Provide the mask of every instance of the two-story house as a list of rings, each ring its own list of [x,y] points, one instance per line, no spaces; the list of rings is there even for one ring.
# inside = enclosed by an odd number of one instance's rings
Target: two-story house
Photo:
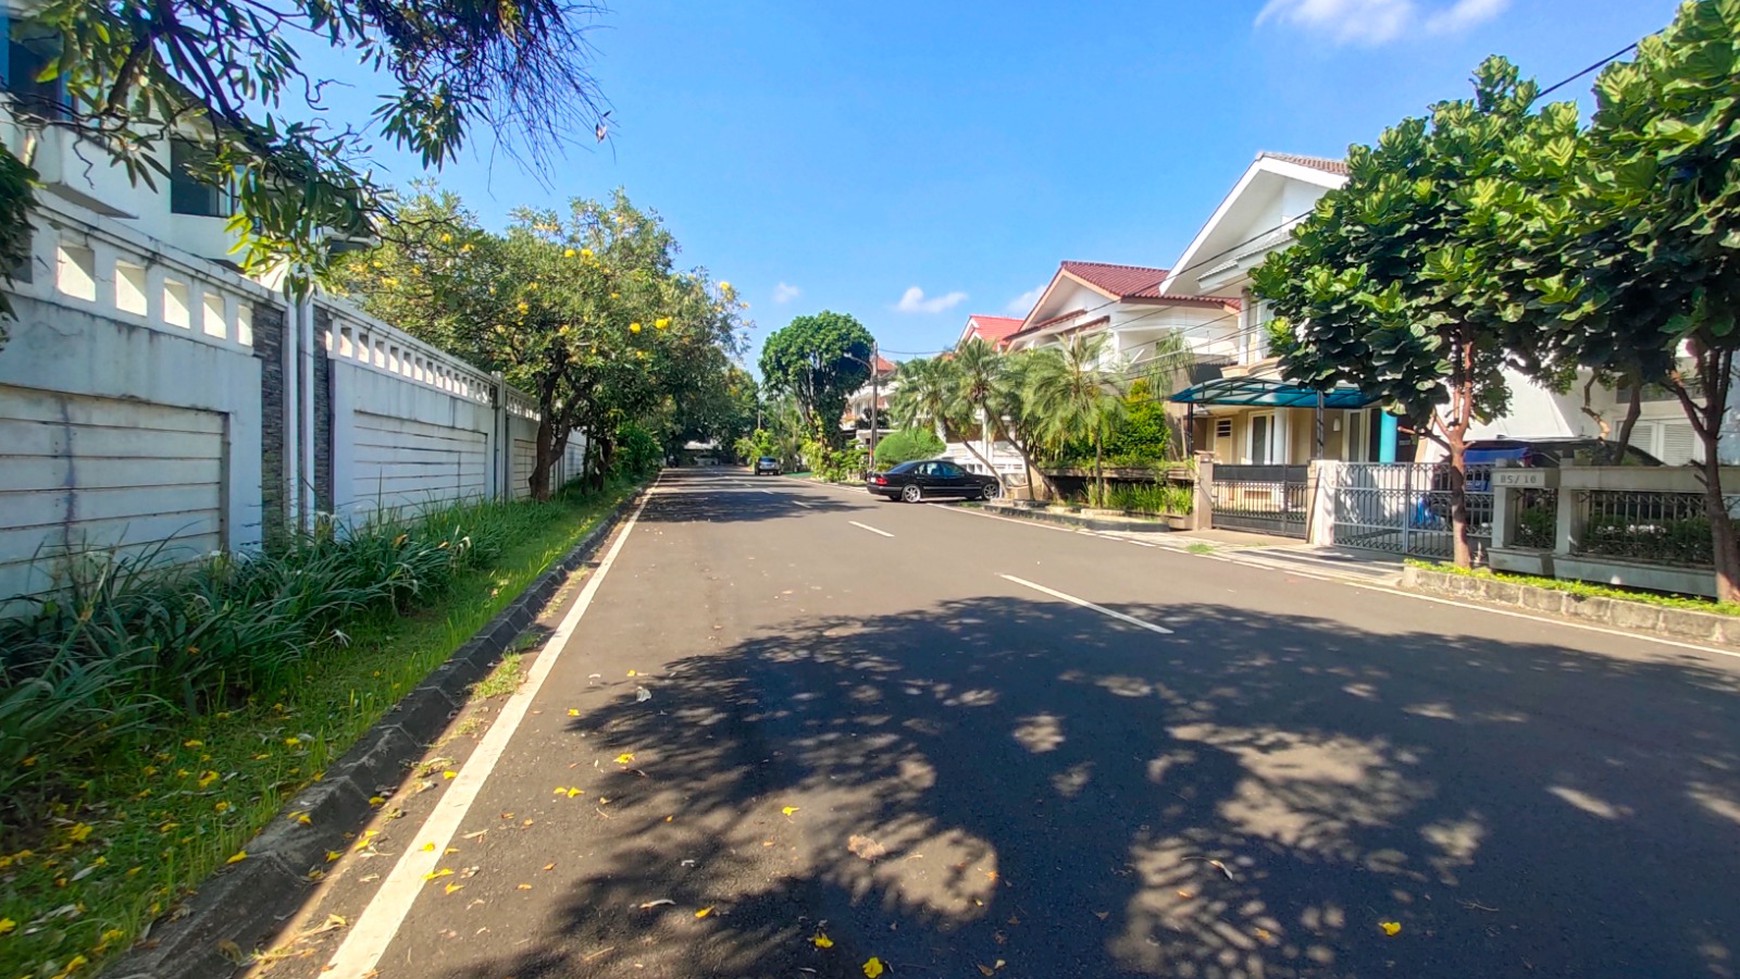
[[[1323,396],[1283,380],[1268,346],[1269,307],[1251,294],[1251,273],[1272,252],[1289,246],[1296,225],[1309,215],[1320,197],[1345,183],[1348,171],[1343,160],[1267,152],[1259,153],[1191,242],[1157,291],[1163,296],[1218,297],[1237,304],[1241,313],[1230,343],[1235,356],[1217,378],[1205,380],[1174,397],[1190,407],[1193,448],[1212,452],[1218,462],[1239,464],[1304,463],[1318,457],[1346,461],[1429,461],[1441,457],[1439,445],[1411,431],[1357,390],[1339,389]],[[1510,370],[1506,374],[1512,394],[1510,413],[1473,429],[1471,438],[1598,435],[1602,424],[1590,412],[1614,425],[1623,411],[1612,391],[1593,385],[1585,406],[1583,384],[1565,393],[1551,391]],[[1686,462],[1693,447],[1690,430],[1676,403],[1648,399],[1632,443],[1671,464]]]

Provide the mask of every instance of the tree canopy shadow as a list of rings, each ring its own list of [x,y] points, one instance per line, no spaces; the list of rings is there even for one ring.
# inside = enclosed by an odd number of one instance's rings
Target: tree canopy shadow
[[[658,494],[650,501],[640,517],[641,522],[660,523],[707,522],[712,523],[737,523],[799,518],[812,513],[843,513],[863,508],[836,494],[819,495],[800,492],[797,486],[784,480],[711,470],[666,470],[661,477]]]
[[[1542,645],[1353,630],[1338,622],[1209,604],[1117,607],[1127,614],[1179,624],[1170,637],[1137,631],[1058,603],[985,596],[867,620],[808,615],[715,654],[682,659],[657,678],[653,703],[626,697],[572,725],[637,757],[636,769],[608,776],[613,831],[633,839],[566,892],[557,912],[563,939],[445,974],[454,978],[614,974],[586,957],[601,948],[629,948],[647,976],[848,976],[874,954],[897,976],[1176,976],[1205,979],[1378,976],[1733,976],[1740,914],[1730,883],[1740,878],[1740,675],[1690,663],[1629,661]],[[648,917],[667,916],[688,938],[653,940]],[[707,923],[677,922],[702,905],[716,909]],[[649,894],[675,904],[643,911]]]

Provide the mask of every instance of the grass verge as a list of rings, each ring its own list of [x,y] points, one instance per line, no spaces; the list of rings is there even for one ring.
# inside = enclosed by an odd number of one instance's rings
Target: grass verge
[[[273,819],[288,798],[320,775],[392,706],[561,557],[633,489],[619,485],[599,494],[531,505],[490,565],[458,573],[418,611],[403,614],[388,606],[344,623],[348,644],[311,655],[294,678],[231,709],[178,718],[114,752],[43,814],[45,823],[11,835],[26,846],[0,852],[0,976],[91,975],[104,957],[125,948],[210,874],[238,857],[247,840]]]
[[[1485,568],[1462,568],[1452,564],[1409,558],[1406,564],[1427,570],[1469,577],[1480,577],[1568,593],[1584,597],[1597,597],[1642,603],[1661,607],[1733,616],[1740,615],[1740,604],[1719,602],[1701,597],[1669,594],[1573,580],[1567,580],[1496,571]]]

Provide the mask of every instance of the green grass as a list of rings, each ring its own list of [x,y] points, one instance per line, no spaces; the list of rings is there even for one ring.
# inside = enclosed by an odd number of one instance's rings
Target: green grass
[[[1470,577],[1481,577],[1568,593],[1584,597],[1596,597],[1636,602],[1662,607],[1725,615],[1740,615],[1740,604],[1719,602],[1701,597],[1670,594],[1574,580],[1567,580],[1496,571],[1484,568],[1467,569],[1451,564],[1409,558],[1406,564],[1427,570]]]
[[[1214,546],[1208,543],[1199,541],[1189,545],[1186,549],[1189,553],[1196,554],[1206,554],[1211,553],[1215,550]]]
[[[409,609],[392,603],[340,621],[344,638],[325,642],[272,685],[225,709],[175,715],[94,758],[22,823],[7,831],[0,853],[0,976],[51,976],[76,965],[81,975],[95,971],[94,964],[130,944],[146,925],[239,853],[249,838],[271,821],[291,795],[316,779],[393,705],[566,552],[629,492],[630,487],[616,486],[600,494],[504,508],[498,551],[483,566],[458,571],[436,592],[415,595]]]
[[[517,691],[525,679],[521,664],[521,654],[516,652],[506,654],[486,678],[473,686],[471,695],[478,700],[510,695]]]

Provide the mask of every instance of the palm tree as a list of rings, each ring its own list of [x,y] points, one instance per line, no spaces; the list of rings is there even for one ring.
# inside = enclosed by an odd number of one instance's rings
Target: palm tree
[[[956,403],[956,381],[950,361],[937,357],[910,360],[900,363],[895,382],[897,386],[890,400],[890,415],[903,427],[929,427],[946,442],[950,441],[953,416],[951,412]]]
[[[1106,336],[1102,334],[1068,336],[1060,347],[1041,350],[1028,371],[1026,401],[1040,431],[1052,444],[1061,445],[1073,438],[1086,437],[1091,441],[1094,452],[1093,476],[1096,489],[1092,502],[1102,505],[1107,496],[1103,467],[1104,443],[1124,413],[1127,377],[1121,366],[1105,358]]]

